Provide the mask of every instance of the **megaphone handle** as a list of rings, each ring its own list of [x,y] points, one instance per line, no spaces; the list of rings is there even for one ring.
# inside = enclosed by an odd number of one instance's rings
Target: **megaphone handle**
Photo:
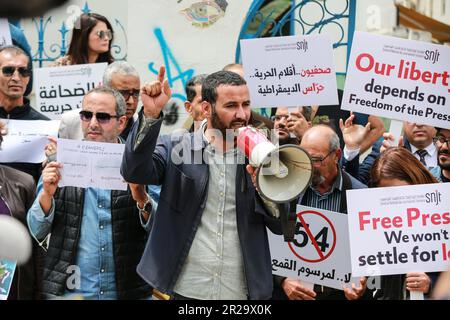
[[[291,201],[289,205],[289,209],[287,213],[282,212],[280,217],[281,221],[281,226],[285,242],[293,241],[294,240],[297,217],[296,211],[297,201],[296,199],[292,201]]]

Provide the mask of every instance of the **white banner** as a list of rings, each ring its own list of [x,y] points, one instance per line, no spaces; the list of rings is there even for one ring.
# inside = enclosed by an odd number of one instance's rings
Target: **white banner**
[[[82,105],[81,103],[84,95],[92,89],[102,84],[103,75],[108,63],[97,63],[91,64],[68,66],[61,67],[39,68],[34,70],[35,76],[36,104],[36,109],[51,119],[60,119],[61,115],[65,112],[76,109],[81,109]]]
[[[411,272],[430,272],[447,270],[450,264],[450,211],[450,184],[435,184],[356,190],[347,191],[349,221],[349,230],[351,251],[352,271],[355,276],[362,276],[400,274]]]
[[[342,104],[343,109],[373,115],[445,128],[450,128],[450,47],[423,42],[384,36],[361,32],[356,32],[354,36]]]
[[[60,187],[71,186],[86,188],[91,187],[112,190],[127,190],[127,185],[120,173],[120,167],[122,160],[125,145],[116,143],[104,143],[63,139],[58,139],[57,148],[57,161],[63,165],[60,171],[62,178],[59,184]]]
[[[330,37],[323,35],[312,35],[310,36],[291,36],[253,39],[240,41],[242,50],[242,58],[246,79],[249,87],[252,107],[256,108],[267,107],[317,105],[338,105],[336,77],[333,60],[332,43]]]
[[[351,272],[350,251],[348,233],[347,215],[335,212],[303,206],[297,206],[297,220],[295,238],[293,242],[285,242],[283,236],[268,232],[270,250],[272,261],[272,272],[277,275],[300,279],[306,282],[330,287],[342,290],[344,285],[352,283],[359,284],[358,279],[352,278]]]
[[[58,133],[59,121],[31,120],[10,120],[2,119],[1,121],[7,124],[6,125],[7,135],[4,136],[0,151],[0,162],[3,163],[19,162],[30,163],[38,163],[43,162],[46,158],[44,150],[45,146],[49,143],[47,136],[51,136],[56,137]]]

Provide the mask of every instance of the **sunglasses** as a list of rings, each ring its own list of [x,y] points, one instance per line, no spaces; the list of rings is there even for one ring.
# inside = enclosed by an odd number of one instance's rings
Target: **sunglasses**
[[[121,117],[122,116],[116,115],[111,115],[108,113],[102,112],[94,113],[90,111],[83,110],[79,112],[81,120],[86,122],[91,121],[92,118],[95,114],[96,119],[98,123],[103,124],[109,123],[112,117],[117,119]]]
[[[110,30],[105,30],[107,31],[102,30],[101,31],[97,31],[96,34],[99,38],[103,40],[106,36],[110,41],[112,38],[112,31]]]
[[[118,90],[127,102],[131,96],[135,99],[135,100],[139,98],[139,96],[140,90]]]
[[[25,77],[30,77],[31,75],[31,70],[26,67],[17,67],[9,66],[6,66],[2,67],[2,72],[4,76],[9,77],[13,76],[16,70],[18,70],[20,76]]]

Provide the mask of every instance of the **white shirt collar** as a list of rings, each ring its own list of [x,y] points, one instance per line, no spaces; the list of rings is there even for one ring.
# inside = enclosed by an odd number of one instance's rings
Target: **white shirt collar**
[[[423,149],[427,151],[429,156],[433,157],[435,154],[437,150],[436,145],[435,147],[434,143],[432,143],[425,148]],[[414,155],[415,154],[417,150],[420,150],[411,144],[411,151]]]

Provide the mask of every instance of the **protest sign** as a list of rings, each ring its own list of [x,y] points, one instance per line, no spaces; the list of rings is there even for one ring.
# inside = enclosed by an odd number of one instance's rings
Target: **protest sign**
[[[12,41],[10,32],[8,20],[5,18],[1,18],[0,21],[0,47],[6,46],[8,45],[12,45]]]
[[[120,169],[125,145],[116,143],[105,143],[86,141],[80,141],[64,139],[58,139],[57,148],[57,161],[63,165],[60,171],[62,177],[59,183],[59,187],[68,186],[81,187],[83,188],[92,187],[111,190],[127,190],[127,185],[120,174]]]
[[[295,236],[293,242],[285,242],[283,236],[268,232],[269,243],[272,261],[272,270],[273,274],[299,279],[306,282],[323,285],[341,290],[345,284],[358,283],[351,275],[350,252],[348,233],[347,216],[343,214],[304,206],[297,206],[297,218]]]
[[[353,39],[352,47],[342,104],[342,109],[389,118],[445,128],[450,128],[450,47],[417,41],[396,38],[361,32],[356,32]]]
[[[82,106],[81,102],[85,94],[94,88],[102,84],[103,75],[108,63],[96,63],[94,64],[89,64],[48,68],[39,68],[35,70],[36,109],[46,116],[52,119],[60,119],[63,113],[71,110],[80,109]]]
[[[347,191],[347,196],[352,269],[353,275],[360,276],[403,274],[410,272],[429,272],[446,270],[450,264],[450,211],[450,184],[428,184],[420,185],[382,188],[353,190]]]
[[[2,119],[1,121],[5,123],[5,129],[7,133],[3,138],[3,140],[0,151],[0,162],[5,163],[17,162],[30,163],[38,163],[43,162],[46,158],[44,150],[45,146],[49,143],[48,136],[56,137],[57,135],[60,121],[30,120],[10,120]]]
[[[247,40],[241,40],[242,58],[245,76],[250,92],[251,106],[256,108],[267,107],[315,105],[338,105],[337,87],[334,66],[331,39],[324,35],[311,35],[309,36],[292,36],[263,38]]]

